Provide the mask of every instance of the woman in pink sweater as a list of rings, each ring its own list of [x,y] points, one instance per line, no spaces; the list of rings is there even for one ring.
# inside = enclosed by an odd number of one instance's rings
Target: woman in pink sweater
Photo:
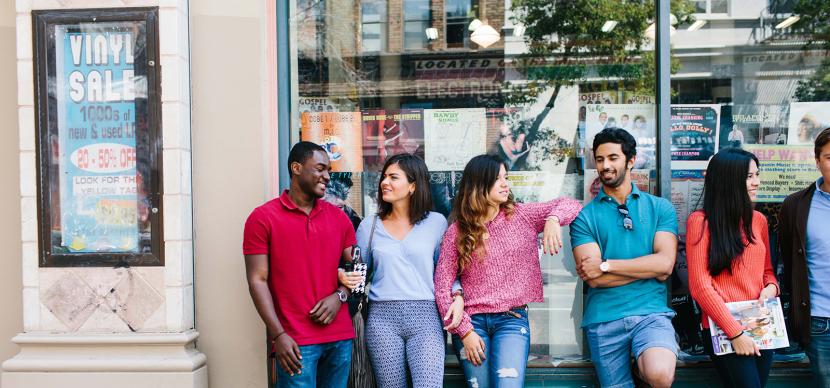
[[[543,203],[515,203],[508,184],[504,162],[498,156],[480,155],[470,160],[464,169],[451,216],[452,223],[445,234],[434,278],[436,302],[442,316],[446,315],[453,299],[462,295],[452,293],[452,285],[459,273],[465,302],[464,314],[460,325],[449,330],[453,335],[453,343],[461,362],[469,387],[522,387],[529,349],[530,339],[527,303],[543,301],[542,278],[539,260],[538,235],[544,231],[543,248],[545,252],[557,253],[562,246],[561,225],[570,224],[582,207],[577,200],[562,198]]]

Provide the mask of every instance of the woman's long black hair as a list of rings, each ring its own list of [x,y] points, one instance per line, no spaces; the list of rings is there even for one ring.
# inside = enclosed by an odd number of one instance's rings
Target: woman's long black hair
[[[759,165],[757,157],[753,154],[738,148],[725,148],[716,154],[709,162],[704,183],[703,208],[709,233],[708,262],[708,269],[711,275],[715,276],[726,270],[731,273],[733,261],[742,254],[746,246],[744,239],[753,244],[755,237],[752,231],[753,205],[749,196],[746,183],[751,161]]]

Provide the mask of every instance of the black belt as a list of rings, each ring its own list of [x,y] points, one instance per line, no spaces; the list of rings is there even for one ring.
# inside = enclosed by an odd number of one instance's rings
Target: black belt
[[[521,318],[521,316],[516,312],[513,310],[526,310],[528,309],[528,305],[526,303],[525,305],[514,307],[504,313],[505,314],[512,316],[516,318]]]

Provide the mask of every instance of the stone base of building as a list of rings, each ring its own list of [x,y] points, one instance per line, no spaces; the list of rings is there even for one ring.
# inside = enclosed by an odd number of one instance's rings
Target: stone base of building
[[[1,364],[3,372],[0,386],[7,388],[59,387],[64,388],[96,388],[100,387],[139,388],[153,387],[164,388],[208,388],[206,356],[196,349],[195,344],[199,332],[190,331],[185,333],[123,334],[65,334],[23,333],[12,339],[22,348],[17,355]]]

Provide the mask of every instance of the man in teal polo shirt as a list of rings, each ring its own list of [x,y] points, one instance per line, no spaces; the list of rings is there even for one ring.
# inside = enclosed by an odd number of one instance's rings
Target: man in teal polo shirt
[[[670,276],[675,261],[677,242],[677,217],[672,205],[666,200],[640,191],[631,181],[631,173],[636,157],[636,141],[627,131],[617,128],[607,128],[595,136],[593,144],[594,157],[603,187],[595,199],[585,206],[570,228],[574,257],[578,273],[589,287],[582,325],[586,332],[592,359],[602,387],[634,387],[629,365],[631,354],[635,357],[642,378],[652,387],[669,387],[673,383],[676,362],[677,346],[671,320],[675,313],[667,306],[667,291],[665,280]]]

